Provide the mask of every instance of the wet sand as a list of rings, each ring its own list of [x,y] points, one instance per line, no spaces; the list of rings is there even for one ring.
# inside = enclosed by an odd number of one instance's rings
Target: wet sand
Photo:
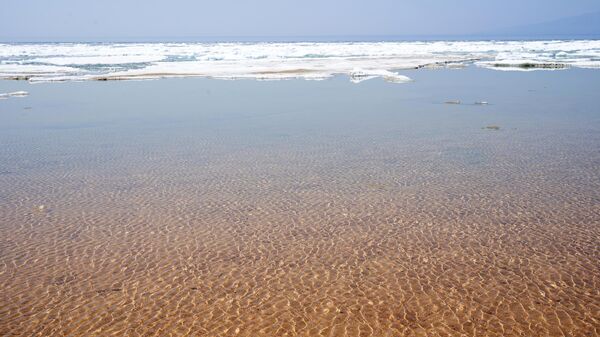
[[[343,79],[320,82],[293,81],[269,82],[184,79],[137,82],[38,84],[4,81],[0,87],[30,91],[29,97],[0,101],[0,336],[559,336],[600,336],[600,116],[594,92],[600,85],[600,72],[572,71],[532,74],[504,73],[471,69],[411,72],[414,83],[397,85],[375,80],[353,85]],[[484,106],[469,103],[484,100],[491,104]],[[456,98],[461,104],[444,104]]]

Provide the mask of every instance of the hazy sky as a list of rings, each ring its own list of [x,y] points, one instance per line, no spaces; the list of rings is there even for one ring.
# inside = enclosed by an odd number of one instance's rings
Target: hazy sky
[[[600,10],[600,0],[361,0],[215,0],[209,1],[175,0],[5,0],[0,7],[0,41],[56,39],[121,39],[145,37],[269,36],[368,35],[417,35],[474,34],[497,29],[545,21]]]

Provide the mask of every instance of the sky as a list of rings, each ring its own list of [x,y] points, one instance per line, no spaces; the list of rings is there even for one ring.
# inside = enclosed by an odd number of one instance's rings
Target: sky
[[[505,28],[538,23],[591,12],[600,11],[600,0],[360,0],[215,0],[211,1],[191,0],[25,0],[13,1],[5,0],[0,7],[0,41],[64,41],[120,40],[148,38],[225,37],[260,36],[353,36],[384,35],[407,36],[430,35],[464,35],[485,33]]]

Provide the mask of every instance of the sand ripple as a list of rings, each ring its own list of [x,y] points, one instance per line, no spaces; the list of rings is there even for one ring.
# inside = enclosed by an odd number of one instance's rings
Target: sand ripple
[[[552,336],[599,336],[600,330],[600,165],[598,133],[531,134],[512,130],[492,132],[475,128],[467,136],[429,135],[419,138],[413,134],[381,133],[367,137],[323,134],[299,139],[287,134],[266,138],[223,132],[198,132],[192,127],[183,129],[167,141],[152,141],[163,129],[146,129],[143,135],[105,128],[77,134],[77,143],[70,137],[58,137],[53,130],[47,138],[35,138],[39,147],[25,145],[22,136],[4,133],[0,158],[9,158],[0,167],[0,336]]]

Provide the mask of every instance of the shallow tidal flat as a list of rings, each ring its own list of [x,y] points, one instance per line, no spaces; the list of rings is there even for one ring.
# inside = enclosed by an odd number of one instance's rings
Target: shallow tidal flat
[[[600,336],[600,113],[596,91],[600,86],[600,72],[592,70],[514,73],[469,68],[464,70],[424,70],[404,72],[416,81],[400,85],[374,80],[353,84],[343,77],[325,81],[223,81],[206,79],[28,84],[20,81],[0,81],[0,92],[27,90],[30,96],[0,100],[0,336],[581,336]]]

